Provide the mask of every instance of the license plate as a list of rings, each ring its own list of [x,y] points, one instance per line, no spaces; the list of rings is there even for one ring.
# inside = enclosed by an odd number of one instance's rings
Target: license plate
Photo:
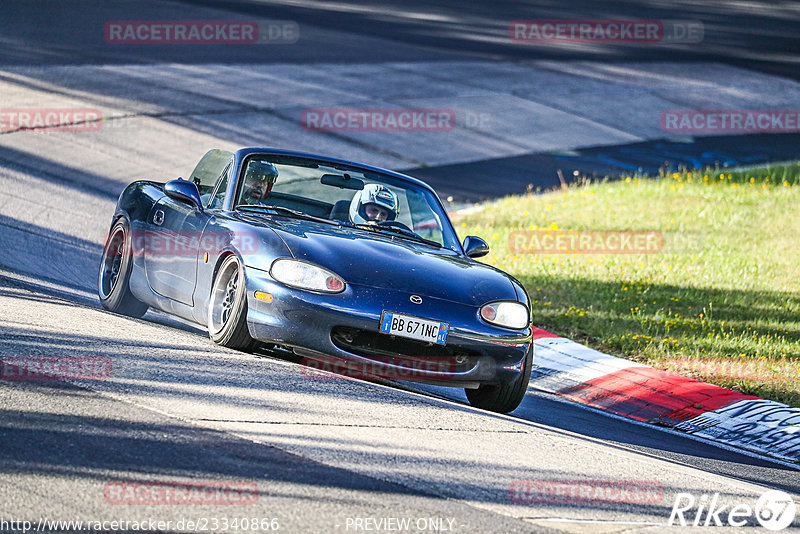
[[[384,311],[381,318],[380,332],[393,335],[444,345],[449,329],[449,323],[440,322],[392,312]]]

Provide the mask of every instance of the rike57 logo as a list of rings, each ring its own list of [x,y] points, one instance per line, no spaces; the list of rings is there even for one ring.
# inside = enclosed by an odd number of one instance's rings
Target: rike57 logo
[[[677,493],[668,523],[669,526],[693,527],[724,526],[740,527],[754,525],[756,521],[763,527],[771,531],[781,531],[791,526],[796,516],[797,507],[791,496],[784,492],[777,490],[770,490],[761,495],[754,505],[747,503],[741,503],[733,506],[719,503],[720,497],[719,492],[712,495],[703,494],[698,498],[689,493]]]

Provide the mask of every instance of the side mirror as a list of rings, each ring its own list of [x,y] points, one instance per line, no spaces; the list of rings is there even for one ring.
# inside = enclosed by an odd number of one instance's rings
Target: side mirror
[[[481,257],[487,255],[489,252],[489,245],[482,239],[475,236],[466,236],[463,243],[463,247],[465,252],[468,257],[473,258]]]
[[[166,183],[164,187],[164,191],[169,197],[182,202],[187,202],[193,205],[202,212],[203,211],[202,202],[198,189],[195,183],[182,179],[177,179]]]

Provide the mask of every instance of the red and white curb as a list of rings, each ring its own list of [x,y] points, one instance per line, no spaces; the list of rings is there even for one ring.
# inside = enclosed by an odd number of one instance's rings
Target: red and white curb
[[[639,421],[671,428],[708,439],[792,462],[800,462],[800,410],[777,402],[762,399],[602,353],[568,339],[534,328],[535,359],[531,377],[532,387],[563,396],[571,400]]]

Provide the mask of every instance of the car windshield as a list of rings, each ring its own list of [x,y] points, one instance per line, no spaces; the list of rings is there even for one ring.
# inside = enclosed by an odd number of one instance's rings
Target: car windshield
[[[457,238],[438,199],[428,190],[403,179],[346,165],[341,165],[289,156],[256,154],[248,157],[243,164],[235,204],[238,209],[252,210],[256,206],[283,208],[271,212],[285,216],[292,216],[293,212],[324,219],[370,231],[430,244],[460,251]]]

